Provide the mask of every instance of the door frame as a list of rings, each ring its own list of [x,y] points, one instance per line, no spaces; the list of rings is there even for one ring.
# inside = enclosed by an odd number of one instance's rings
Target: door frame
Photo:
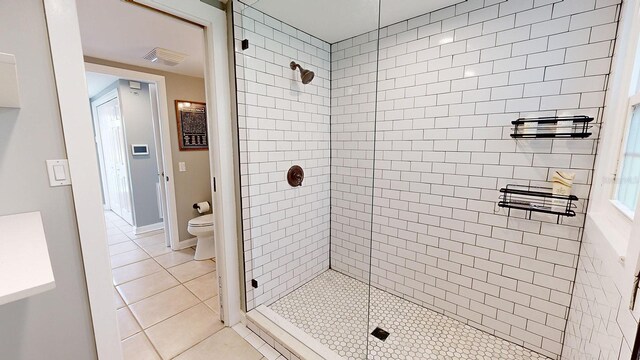
[[[79,24],[75,0],[44,0],[45,15],[51,51],[51,56],[70,172],[77,221],[98,359],[107,360],[122,360],[122,352],[113,297],[113,288],[107,242],[105,222],[100,194],[99,168],[94,144],[90,110]],[[234,170],[234,151],[231,103],[229,55],[226,12],[198,0],[136,0],[137,3],[201,25],[204,29],[205,51],[205,82],[207,105],[210,110],[207,115],[210,146],[211,183],[214,209],[214,229],[216,236],[216,265],[219,284],[220,314],[226,326],[233,326],[242,319],[239,269],[241,264],[238,258],[238,243],[236,194],[239,189],[237,175]]]
[[[175,189],[173,163],[171,148],[171,130],[169,116],[169,109],[167,100],[166,83],[164,76],[86,62],[84,62],[85,71],[115,76],[121,79],[143,82],[156,84],[158,107],[158,122],[160,134],[160,139],[156,139],[154,130],[154,138],[160,147],[162,154],[163,171],[165,176],[169,178],[169,181],[163,181],[165,189],[165,200],[166,212],[163,217],[163,221],[165,225],[165,230],[168,235],[170,247],[174,250],[180,250],[193,245],[188,243],[180,244]]]

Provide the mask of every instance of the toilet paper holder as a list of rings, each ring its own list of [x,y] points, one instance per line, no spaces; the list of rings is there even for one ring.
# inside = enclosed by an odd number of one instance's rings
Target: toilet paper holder
[[[201,213],[204,212],[208,211],[209,209],[201,209],[201,204],[205,204],[209,206],[210,209],[210,203],[207,200],[206,202],[200,203],[194,203],[193,205],[193,209],[196,210]],[[201,211],[202,210],[204,211]]]

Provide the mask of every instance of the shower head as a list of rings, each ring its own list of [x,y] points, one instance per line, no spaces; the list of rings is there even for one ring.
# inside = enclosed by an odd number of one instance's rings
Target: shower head
[[[313,79],[315,75],[313,71],[303,69],[300,65],[292,61],[290,64],[291,69],[294,70],[299,69],[301,74],[301,79],[303,84],[309,84]]]

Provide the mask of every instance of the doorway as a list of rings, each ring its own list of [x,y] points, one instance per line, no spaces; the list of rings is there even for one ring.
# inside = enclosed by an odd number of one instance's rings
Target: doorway
[[[211,202],[211,190],[208,185],[209,171],[208,152],[194,153],[184,156],[174,150],[179,146],[174,140],[176,119],[171,119],[175,98],[205,101],[205,84],[203,79],[187,79],[182,74],[168,72],[150,63],[149,68],[140,69],[130,64],[110,61],[89,56],[85,52],[87,85],[92,112],[98,158],[101,170],[106,229],[113,285],[113,295],[122,349],[126,359],[138,352],[153,354],[162,358],[172,358],[191,349],[199,342],[214,335],[225,326],[220,320],[219,291],[215,257],[195,258],[198,240],[186,228],[201,215],[192,206],[195,201],[204,200]],[[188,202],[187,219],[179,219],[178,210],[188,196],[196,196]],[[119,210],[128,199],[131,205],[132,221],[128,222]],[[183,159],[187,170],[200,164],[198,171],[173,171],[175,154],[181,168]],[[189,183],[190,191],[186,194],[178,181],[181,174],[194,179]],[[167,329],[188,324],[188,331],[166,336]],[[197,156],[206,158],[203,164],[196,163]],[[161,187],[168,196],[161,196]],[[162,202],[162,197],[173,200]],[[129,191],[120,191],[129,185]],[[79,17],[82,25],[83,12]]]
[[[99,358],[121,359],[115,308],[113,304],[113,288],[109,265],[109,255],[104,246],[107,240],[103,211],[100,195],[100,178],[91,123],[85,123],[90,116],[90,107],[87,100],[82,49],[75,2],[71,0],[45,0],[46,16],[66,145],[72,177],[77,219],[81,241],[98,354]],[[214,212],[214,228],[216,235],[221,241],[216,242],[216,276],[219,282],[220,314],[227,327],[235,324],[241,319],[237,245],[238,237],[236,223],[236,182],[234,168],[233,126],[231,121],[226,16],[225,12],[198,1],[164,4],[142,1],[144,5],[185,19],[201,26],[204,30],[206,101],[209,107],[207,130],[214,155],[210,156],[208,161],[211,166],[211,178],[207,180],[211,185],[213,207],[226,210]],[[215,182],[218,191],[212,189]],[[106,294],[112,295],[107,301]]]
[[[177,204],[171,148],[169,109],[165,76],[126,69],[124,64],[119,67],[109,66],[88,62],[85,63],[88,94],[92,112],[93,133],[100,171],[102,203],[107,216],[115,216],[122,219],[127,225],[123,230],[132,236],[139,236],[163,234],[164,244],[172,250],[177,251],[190,248],[196,244],[196,238],[181,236],[179,229],[181,225],[186,228],[187,224],[180,224],[177,213]],[[118,130],[114,136],[110,136],[108,126],[105,130],[99,115],[109,118],[109,113],[98,114],[98,110],[117,101],[118,105],[114,111],[119,120],[115,120]],[[130,204],[131,222],[118,211],[120,201]],[[112,167],[110,157],[115,157],[119,165],[118,171]],[[112,185],[119,177],[128,177],[127,181],[116,182],[116,188]],[[119,190],[128,186],[128,197]],[[116,196],[119,192],[122,196]]]

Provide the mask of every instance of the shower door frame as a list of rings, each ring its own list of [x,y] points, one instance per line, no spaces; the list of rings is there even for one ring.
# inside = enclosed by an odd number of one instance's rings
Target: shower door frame
[[[91,118],[85,75],[85,70],[77,11],[75,0],[44,0],[44,14],[46,19],[52,63],[70,171],[75,208],[87,286],[89,304],[98,359],[119,360],[123,357],[113,298],[113,290],[100,188],[99,171],[91,123],[86,120]],[[205,75],[206,97],[210,110],[208,125],[212,149],[210,159],[212,174],[211,183],[214,206],[226,210],[215,212],[214,230],[220,240],[216,242],[217,266],[221,304],[221,316],[226,326],[233,326],[242,320],[240,293],[239,262],[237,250],[238,239],[235,192],[239,190],[234,167],[234,156],[228,50],[227,45],[227,17],[226,12],[199,0],[185,0],[178,2],[170,0],[136,0],[135,3],[202,26],[205,40]],[[214,191],[214,183],[226,191]]]

